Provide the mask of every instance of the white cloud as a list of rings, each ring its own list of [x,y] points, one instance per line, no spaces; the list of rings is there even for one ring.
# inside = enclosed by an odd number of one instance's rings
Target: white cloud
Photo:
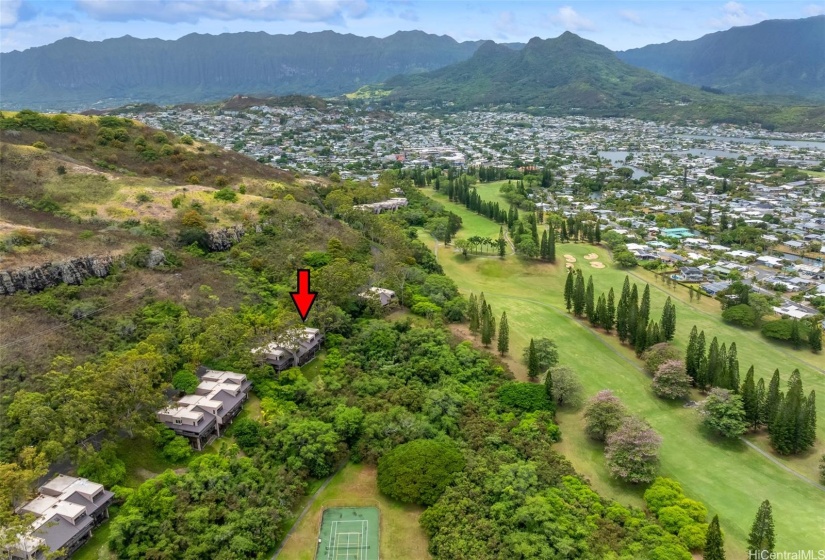
[[[562,26],[568,31],[594,30],[595,27],[592,21],[581,15],[569,6],[564,6],[558,9],[557,15],[550,17],[551,21]]]
[[[412,21],[418,21],[419,19],[418,14],[412,9],[405,9],[398,14],[400,18],[405,20]]]
[[[185,22],[192,23],[205,19],[222,20],[303,21],[307,22],[318,21],[340,21],[345,17],[358,18],[364,15],[368,8],[366,0],[123,0],[119,1],[103,0],[77,0],[77,7],[94,19],[105,21],[126,21],[145,20],[175,23]]]
[[[637,12],[630,10],[620,10],[619,13],[620,18],[624,20],[639,26],[643,26],[643,21],[641,17]]]
[[[0,4],[0,27],[12,27],[17,23],[19,11],[23,0],[3,0]]]
[[[741,26],[750,25],[756,23],[765,17],[765,13],[759,12],[755,14],[749,13],[743,4],[735,1],[729,1],[722,7],[723,15],[719,18],[714,18],[709,21],[710,25],[716,28],[726,28],[734,26]]]
[[[825,3],[821,4],[810,4],[805,7],[803,11],[806,16],[815,16],[825,14]]]
[[[511,11],[505,11],[500,13],[494,23],[494,27],[499,33],[499,37],[506,39],[509,35],[518,33],[518,26],[516,22],[515,14]]]

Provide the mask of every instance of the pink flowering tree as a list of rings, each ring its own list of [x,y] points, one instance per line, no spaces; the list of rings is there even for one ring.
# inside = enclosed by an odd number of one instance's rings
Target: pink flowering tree
[[[607,467],[612,476],[630,483],[648,483],[654,480],[658,466],[658,454],[662,439],[647,423],[636,417],[630,416],[625,418],[621,426],[607,437],[607,445],[605,451]]]
[[[658,397],[669,399],[679,399],[688,397],[692,379],[687,375],[684,362],[680,360],[668,360],[661,364],[658,368],[652,382],[652,390]]]
[[[627,412],[622,402],[610,390],[602,390],[593,397],[588,403],[584,414],[585,418],[585,431],[592,438],[598,441],[605,441],[608,435],[620,427]]]

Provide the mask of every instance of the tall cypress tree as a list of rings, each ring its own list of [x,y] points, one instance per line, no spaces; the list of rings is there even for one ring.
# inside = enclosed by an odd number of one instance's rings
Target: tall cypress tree
[[[540,244],[540,258],[543,260],[548,260],[549,258],[548,251],[548,247],[547,232],[543,231]]]
[[[739,363],[738,359],[736,342],[732,342],[728,351],[727,359],[726,378],[728,382],[728,386],[723,388],[728,388],[734,392],[738,392],[740,383]]]
[[[785,455],[796,453],[802,450],[802,445],[804,437],[805,407],[801,378],[798,370],[793,370],[788,382],[788,390],[784,398],[780,402],[776,416],[769,432],[772,445],[778,453]]]
[[[748,537],[748,547],[749,557],[756,558],[768,558],[774,551],[775,542],[774,527],[774,523],[772,515],[772,508],[769,500],[765,500],[760,506]]]
[[[718,341],[715,336],[712,340],[708,350],[707,359],[706,372],[700,387],[705,388],[709,386],[714,386],[721,369],[721,364]]]
[[[628,278],[626,277],[617,308],[616,317],[616,328],[620,340],[623,344],[629,337],[629,333],[628,312],[630,292]]]
[[[704,560],[725,560],[725,555],[721,530],[719,523],[718,515],[715,515],[712,520],[707,530],[706,539],[703,556]]]
[[[805,404],[803,416],[802,435],[800,442],[802,451],[815,445],[816,435],[816,401],[815,391],[812,389]]]
[[[818,321],[813,321],[809,326],[808,338],[808,342],[810,347],[813,352],[817,353],[821,352],[822,348],[822,329]]]
[[[585,289],[585,285],[582,271],[577,268],[573,296],[573,311],[576,316],[581,316],[584,310],[586,301]]]
[[[638,318],[639,321],[645,324],[647,324],[650,318],[650,289],[649,284],[645,284],[645,286],[639,307]]]
[[[627,309],[628,325],[628,338],[631,345],[635,345],[635,339],[638,331],[639,317],[639,302],[637,285],[633,284],[631,288]]]
[[[534,340],[531,338],[528,351],[528,377],[532,380],[536,379],[540,375],[539,367],[540,369],[539,359],[535,345]]]
[[[795,349],[800,349],[802,342],[799,324],[799,322],[797,319],[793,319],[791,329],[790,337],[790,341]]]
[[[498,351],[501,356],[503,356],[509,352],[509,327],[507,319],[506,312],[503,312],[499,323],[498,344]]]
[[[697,381],[698,375],[699,360],[697,355],[698,333],[698,328],[694,325],[690,334],[685,357],[686,374],[695,382]]]
[[[614,292],[612,286],[608,293],[606,303],[605,314],[602,319],[602,327],[609,333],[614,328],[616,309],[615,310]]]
[[[765,399],[765,404],[763,412],[762,424],[766,425],[770,428],[778,413],[780,397],[780,381],[779,370],[776,369],[770,381]]]
[[[469,327],[470,331],[473,335],[477,335],[479,331],[480,327],[480,321],[478,303],[477,299],[475,295],[471,293],[469,299],[469,308],[468,312],[469,318]]]
[[[556,258],[556,236],[554,223],[551,221],[549,222],[548,239],[548,260],[551,262],[555,262]]]
[[[638,322],[637,331],[633,341],[635,352],[637,357],[641,357],[642,354],[647,347],[647,324],[640,321]]]
[[[585,295],[585,313],[591,324],[595,324],[595,296],[592,275],[589,275]]]
[[[604,328],[607,313],[606,310],[606,303],[604,293],[600,294],[596,307],[595,318],[594,326],[600,326]]]
[[[568,272],[565,284],[564,292],[564,296],[566,308],[569,313],[572,308],[573,303],[574,283],[574,274],[572,268],[568,268]]]
[[[488,302],[487,307],[487,311],[489,319],[489,324],[490,338],[491,342],[495,338],[496,334],[496,322],[492,310],[491,306]]]
[[[664,306],[660,325],[665,339],[667,342],[672,341],[675,335],[676,325],[676,309],[669,296],[668,297]]]
[[[764,378],[760,378],[756,385],[756,396],[758,412],[757,421],[759,425],[765,425],[765,413],[767,394]]]
[[[481,313],[481,339],[482,343],[485,347],[489,347],[494,337],[492,325],[493,318],[489,306],[485,304]]]
[[[697,372],[696,383],[698,387],[703,388],[707,386],[708,372],[708,359],[706,353],[705,354],[706,343],[704,331],[701,331],[698,336],[696,347],[696,357],[698,365]]]
[[[759,423],[759,403],[756,390],[756,386],[754,380],[754,368],[752,365],[748,371],[744,382],[741,387],[741,393],[745,418],[748,424],[752,428],[756,428]]]

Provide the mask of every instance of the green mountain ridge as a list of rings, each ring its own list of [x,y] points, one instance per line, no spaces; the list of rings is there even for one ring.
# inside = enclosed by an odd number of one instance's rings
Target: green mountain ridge
[[[429,71],[470,57],[482,41],[460,43],[445,35],[439,36],[417,31],[400,31],[385,38],[367,37],[325,31],[314,33],[299,32],[292,35],[272,35],[262,32],[229,33],[218,35],[190,34],[177,40],[139,39],[129,36],[96,42],[67,38],[46,46],[0,54],[0,90],[5,108],[62,109],[85,109],[95,105],[110,106],[143,102],[165,104],[221,100],[240,93],[264,97],[299,93],[326,96],[340,95],[366,84],[384,80],[396,74]]]
[[[471,59],[428,73],[398,76],[386,81],[386,87],[392,90],[386,101],[394,106],[429,105],[460,109],[500,107],[527,110],[554,115],[578,114],[608,117],[634,117],[661,120],[699,120],[707,122],[758,123],[770,128],[801,129],[821,129],[825,121],[825,108],[781,106],[763,99],[756,100],[709,93],[623,62],[607,48],[568,32],[554,39],[532,38],[522,50],[516,51],[488,42],[481,46]]]
[[[706,35],[698,39],[689,41],[673,41],[615,53],[619,58],[630,64],[653,71],[678,81],[698,86],[708,86],[730,93],[801,96],[825,102],[825,15],[795,20],[767,20],[754,25],[739,27]]]

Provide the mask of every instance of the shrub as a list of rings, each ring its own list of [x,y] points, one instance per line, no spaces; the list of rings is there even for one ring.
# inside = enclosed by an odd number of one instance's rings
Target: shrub
[[[156,143],[161,144],[165,144],[169,142],[167,135],[163,132],[156,132],[152,137],[153,141]]]
[[[140,156],[147,161],[155,161],[159,158],[158,153],[153,150],[148,148],[140,152]]]
[[[182,225],[188,227],[205,229],[206,225],[206,221],[200,213],[195,210],[188,211],[182,216],[181,221]]]
[[[118,457],[115,445],[110,442],[105,442],[97,453],[91,446],[81,450],[78,461],[77,474],[107,487],[115,486],[124,480],[126,473],[125,463]]]
[[[78,320],[86,319],[92,316],[98,309],[94,303],[90,301],[81,301],[71,306],[69,310],[70,315],[75,319]]]
[[[679,530],[678,535],[679,538],[686,547],[691,550],[701,550],[705,545],[708,526],[708,523],[692,523],[684,526]]]
[[[654,482],[644,493],[644,500],[648,508],[652,513],[657,514],[660,509],[677,504],[684,498],[683,490],[680,484],[675,480],[663,477],[657,477]]]
[[[126,258],[127,262],[132,265],[141,268],[146,267],[151,253],[151,247],[145,244],[139,244],[133,248]]]
[[[138,204],[147,203],[152,201],[153,197],[147,193],[145,192],[141,192],[136,195],[136,200]]]
[[[222,188],[228,186],[229,182],[227,178],[223,175],[218,175],[215,179],[215,186]]]
[[[440,315],[442,310],[439,306],[425,299],[424,301],[420,301],[412,306],[410,310],[413,314],[426,317],[431,319]]]
[[[182,136],[181,135],[180,142],[183,144],[187,145],[191,145],[195,142],[194,141],[191,135],[186,134]]]
[[[180,195],[173,197],[171,200],[171,204],[174,209],[175,209],[179,208],[182,204],[184,200],[185,199],[181,196]]]
[[[671,360],[679,360],[683,355],[676,347],[669,343],[663,342],[654,345],[644,352],[642,358],[645,363],[645,370],[649,375],[654,376],[657,372],[662,364]]]
[[[38,149],[42,149],[43,150],[48,149],[48,147],[46,143],[42,141],[37,141],[32,144],[32,146]]]
[[[243,418],[235,421],[231,428],[231,432],[241,449],[248,452],[252,450],[260,444],[261,440],[261,431],[262,427],[260,423],[250,418]]]
[[[769,338],[785,341],[791,340],[793,330],[794,320],[788,319],[781,319],[765,322],[762,326],[761,331],[762,335]],[[807,339],[808,335],[808,324],[804,321],[799,321],[798,324],[800,335],[803,339]]]
[[[552,402],[548,396],[543,385],[530,383],[512,382],[501,386],[498,392],[498,401],[507,406],[530,412],[542,410],[554,411],[554,407]]]
[[[190,184],[196,184],[194,185],[200,184],[200,179],[198,175],[193,173],[194,174],[190,174],[187,178],[187,182]]]
[[[181,463],[187,460],[192,455],[192,449],[187,439],[181,436],[176,436],[164,446],[162,452],[163,456],[168,460],[175,463]]]
[[[192,371],[182,370],[173,375],[172,382],[173,387],[188,394],[194,394],[199,384],[199,379]]]
[[[164,157],[168,157],[173,155],[176,153],[175,149],[170,145],[166,144],[161,147],[160,151],[160,155]]]
[[[756,325],[758,319],[756,311],[747,304],[739,304],[725,309],[722,313],[723,320],[729,323],[745,328],[751,328]]]
[[[319,268],[329,264],[331,257],[328,253],[321,251],[312,251],[304,253],[303,258],[304,263],[308,266],[314,268]]]
[[[686,373],[685,364],[680,360],[669,360],[661,365],[657,371],[652,382],[652,389],[655,394],[661,398],[674,399],[687,398],[692,380]]]
[[[463,469],[465,462],[463,457],[452,441],[440,441],[420,439],[397,446],[378,461],[378,486],[382,493],[401,502],[428,505],[434,504],[452,481],[455,475]]]
[[[65,166],[63,165],[58,165],[56,169],[58,175],[65,175],[67,172],[67,170]]]
[[[214,199],[229,202],[237,202],[238,196],[232,189],[228,188],[222,188],[214,193]]]

